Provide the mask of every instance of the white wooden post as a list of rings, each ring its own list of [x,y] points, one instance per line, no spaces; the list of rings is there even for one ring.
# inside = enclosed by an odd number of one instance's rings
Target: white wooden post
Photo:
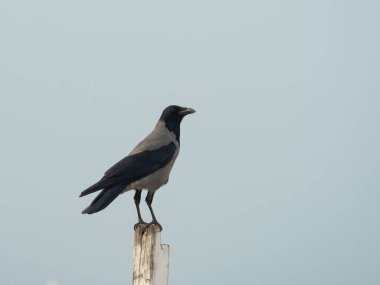
[[[168,285],[169,261],[169,245],[161,245],[161,233],[159,227],[155,225],[151,225],[147,227],[143,225],[140,225],[136,227],[134,238],[133,274],[133,285]]]

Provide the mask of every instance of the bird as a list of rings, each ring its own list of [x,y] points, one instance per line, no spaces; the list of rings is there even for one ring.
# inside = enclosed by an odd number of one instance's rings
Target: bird
[[[87,208],[82,211],[82,214],[93,214],[103,210],[122,193],[133,190],[135,191],[134,200],[137,212],[138,222],[135,226],[135,230],[138,225],[157,225],[162,231],[162,227],[158,222],[155,216],[152,206],[153,198],[156,191],[164,185],[168,183],[170,173],[179,153],[180,147],[180,126],[184,117],[190,114],[195,113],[195,109],[174,105],[170,105],[164,109],[159,119],[154,128],[142,141],[137,144],[129,154],[107,170],[102,178],[94,184],[81,192],[80,197],[102,190],[95,198]],[[140,203],[142,190],[148,190],[145,200],[149,208],[152,218],[151,223],[146,223],[142,218],[140,210]]]

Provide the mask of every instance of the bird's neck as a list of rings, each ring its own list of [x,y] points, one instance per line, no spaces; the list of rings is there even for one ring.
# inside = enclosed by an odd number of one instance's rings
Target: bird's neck
[[[180,142],[180,123],[182,122],[174,121],[167,121],[163,123],[165,123],[165,127],[171,132],[175,134],[176,138],[177,141]]]

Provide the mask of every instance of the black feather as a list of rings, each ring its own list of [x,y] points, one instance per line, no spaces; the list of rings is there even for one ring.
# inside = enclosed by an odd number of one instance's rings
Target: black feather
[[[100,211],[107,207],[118,195],[122,193],[124,186],[122,185],[117,185],[108,189],[105,189],[98,194],[98,195],[93,201],[86,209],[82,211],[82,214],[92,214]]]
[[[152,150],[148,150],[135,154],[126,157],[117,163],[108,170],[106,172],[102,179],[82,192],[80,197],[84,196],[102,189],[104,189],[95,199],[88,208],[87,208],[81,213],[86,213],[91,214],[100,211],[109,205],[123,190],[126,186],[133,182],[141,179],[153,173],[163,167],[171,161],[177,148],[173,142],[158,149]]]

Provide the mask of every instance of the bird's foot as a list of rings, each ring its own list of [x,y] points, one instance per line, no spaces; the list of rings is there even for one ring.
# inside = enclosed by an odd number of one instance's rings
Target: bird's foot
[[[155,225],[159,227],[159,228],[161,232],[163,228],[162,227],[158,222],[157,220],[153,220],[153,221],[147,224],[146,227],[147,228],[151,225]]]
[[[140,221],[134,225],[134,230],[136,231],[139,226],[141,226],[145,228],[147,225],[150,225],[142,220]]]

